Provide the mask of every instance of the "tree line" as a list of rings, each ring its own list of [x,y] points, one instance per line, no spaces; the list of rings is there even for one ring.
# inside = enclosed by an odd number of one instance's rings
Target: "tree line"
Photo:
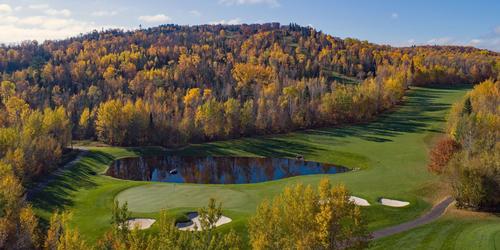
[[[448,134],[439,141],[430,153],[430,159],[429,170],[441,174],[452,189],[458,207],[476,210],[499,211],[500,207],[500,156],[500,81],[487,80],[477,85],[460,101],[453,105],[452,111],[448,118]]]

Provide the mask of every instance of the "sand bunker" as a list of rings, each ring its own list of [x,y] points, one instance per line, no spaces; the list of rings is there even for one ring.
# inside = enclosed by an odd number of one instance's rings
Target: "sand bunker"
[[[381,204],[386,206],[395,207],[404,207],[410,204],[409,202],[396,200],[384,198],[381,198],[380,201]]]
[[[354,196],[350,196],[349,199],[349,201],[353,202],[355,205],[362,206],[370,206],[369,202],[366,200],[365,199]],[[318,204],[324,204],[325,202],[325,200],[319,200]]]
[[[349,199],[350,201],[359,206],[370,206],[370,203],[365,199],[354,196],[350,196]]]
[[[127,221],[129,229],[133,229],[137,228],[141,230],[150,228],[155,222],[155,220],[154,219],[140,218],[134,218],[136,219],[131,219]]]
[[[192,213],[188,213],[187,215],[190,220],[191,221],[186,222],[176,223],[176,227],[180,230],[185,231],[194,231],[195,229],[195,224],[196,226],[198,231],[202,231],[201,227],[200,218],[198,214],[199,213],[194,212]],[[230,218],[224,216],[220,216],[222,217],[215,223],[216,227],[226,224],[232,221]]]

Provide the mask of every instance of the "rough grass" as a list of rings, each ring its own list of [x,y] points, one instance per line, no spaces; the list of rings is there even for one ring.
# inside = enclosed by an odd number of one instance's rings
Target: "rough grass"
[[[373,206],[364,209],[371,230],[413,219],[432,206],[424,200],[429,190],[437,184],[437,178],[426,171],[427,155],[427,144],[434,135],[440,133],[447,112],[451,104],[464,95],[465,89],[414,88],[409,94],[405,104],[390,114],[384,115],[375,121],[367,124],[311,130],[276,136],[260,137],[192,145],[181,150],[168,150],[169,154],[194,155],[292,157],[300,153],[308,160],[338,164],[352,168],[358,168],[362,170],[340,174],[303,176],[256,184],[230,185],[203,185],[136,182],[120,180],[100,175],[114,159],[158,152],[159,148],[147,148],[141,152],[137,149],[125,148],[97,147],[91,148],[90,154],[82,159],[79,164],[47,188],[33,203],[44,218],[48,218],[49,212],[64,207],[74,212],[72,223],[78,227],[86,239],[93,241],[109,227],[110,209],[115,198],[121,202],[127,201],[134,216],[147,216],[155,218],[161,209],[168,209],[174,218],[180,214],[206,205],[209,197],[214,197],[223,202],[224,213],[233,219],[232,223],[222,226],[221,231],[233,227],[242,233],[246,232],[245,224],[247,219],[255,210],[257,204],[265,198],[270,198],[280,192],[287,185],[299,182],[316,185],[321,178],[327,177],[335,183],[344,183],[354,195],[367,199]],[[376,200],[381,196],[410,201],[411,205],[404,208],[392,208],[379,205]]]

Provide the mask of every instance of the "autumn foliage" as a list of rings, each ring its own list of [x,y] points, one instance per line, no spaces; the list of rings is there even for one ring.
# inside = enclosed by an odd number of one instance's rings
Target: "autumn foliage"
[[[454,105],[448,119],[448,131],[450,136],[460,145],[460,149],[453,156],[449,162],[446,171],[442,171],[445,175],[448,182],[452,188],[458,207],[476,210],[499,211],[500,205],[500,158],[500,81],[487,80],[475,86],[473,90],[469,92],[465,98]],[[452,148],[451,142],[446,142],[441,146],[441,150],[436,153],[439,157],[430,155],[437,162],[448,158],[443,156]]]
[[[459,149],[459,144],[452,139],[448,137],[442,137],[436,144],[430,152],[430,161],[428,165],[429,171],[439,174],[443,173],[445,168],[447,164],[453,156]]]
[[[464,83],[476,83],[499,75],[500,61],[498,53],[466,47],[446,46],[427,46],[400,48],[378,45],[350,38],[340,39],[309,27],[303,27],[293,24],[266,23],[247,25],[210,25],[188,26],[169,25],[126,32],[119,30],[98,31],[68,39],[41,43],[27,42],[14,46],[0,46],[0,75],[6,83],[2,95],[14,95],[21,100],[12,99],[10,105],[17,106],[16,101],[22,101],[33,110],[64,108],[69,119],[71,135],[78,139],[97,139],[115,145],[155,145],[174,146],[186,143],[225,139],[258,134],[284,133],[294,130],[368,120],[399,102],[409,85]],[[51,141],[52,149],[56,149],[56,142]],[[1,121],[8,118],[0,115]]]
[[[260,204],[254,217],[250,218],[249,227],[250,241],[252,248],[257,250],[268,249],[359,249],[367,247],[370,236],[359,207],[349,200],[348,190],[342,185],[332,187],[328,179],[323,179],[320,183],[318,189],[314,190],[311,186],[306,186],[299,184],[285,188],[284,192],[270,201],[265,201]]]

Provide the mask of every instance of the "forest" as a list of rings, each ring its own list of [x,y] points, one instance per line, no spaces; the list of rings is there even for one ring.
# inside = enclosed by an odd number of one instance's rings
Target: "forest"
[[[192,27],[169,25],[131,32],[115,30],[95,32],[75,38],[59,41],[49,41],[39,45],[35,42],[27,42],[15,47],[0,47],[0,69],[5,86],[14,84],[15,96],[23,100],[33,109],[64,107],[71,121],[73,139],[95,138],[113,145],[156,145],[173,146],[187,143],[238,137],[248,135],[286,132],[291,130],[368,120],[376,114],[389,108],[400,100],[408,85],[420,85],[446,83],[476,83],[498,75],[500,65],[498,53],[470,48],[456,47],[428,47],[394,48],[351,39],[339,39],[313,29],[292,24],[283,26],[273,23],[264,25],[215,26],[205,25]],[[361,84],[346,84],[339,74],[356,79]]]
[[[448,172],[460,206],[487,209],[498,205],[499,200],[483,201],[488,193],[498,189],[498,180],[491,180],[490,176],[498,176],[498,157],[484,152],[498,152],[498,80],[500,76],[500,53],[468,47],[448,46],[424,46],[397,48],[349,38],[341,39],[308,27],[271,23],[250,25],[208,25],[190,26],[168,25],[131,31],[114,30],[98,31],[63,40],[51,40],[41,43],[26,41],[20,45],[0,45],[0,99],[0,247],[26,243],[18,248],[42,247],[34,211],[25,199],[24,188],[34,180],[56,169],[64,151],[75,140],[98,140],[110,145],[123,146],[159,145],[172,148],[186,144],[258,135],[284,133],[296,130],[370,121],[404,101],[406,91],[413,86],[486,83],[477,86],[462,104],[457,104],[450,119],[450,134],[447,142],[440,142],[445,149],[434,149],[436,163],[430,167],[434,172]],[[258,235],[266,226],[255,222],[251,228],[256,235],[252,245],[270,249],[279,235]],[[341,244],[364,247],[367,239],[365,228],[351,233],[361,241]],[[51,222],[52,233],[61,231],[66,215],[56,214]],[[312,199],[328,195],[336,195],[336,199],[345,200],[347,191],[339,188],[331,193],[311,194]],[[259,212],[263,218],[272,218],[272,204],[261,205]],[[317,228],[325,234],[318,249],[331,247],[326,229]],[[471,178],[482,178],[484,185],[471,187],[463,183],[477,183]],[[490,91],[497,91],[493,103],[486,97]],[[359,212],[344,215],[358,222]],[[45,249],[52,249],[49,228]],[[310,215],[331,207],[314,207]],[[79,237],[70,234],[60,237],[69,241]],[[463,159],[467,159],[475,168],[465,167]],[[300,186],[295,192],[313,192]],[[497,166],[493,168],[480,168],[486,164]],[[113,233],[120,233],[120,228],[115,225]],[[292,245],[303,239],[295,238],[296,242],[285,242]],[[236,237],[230,234],[222,237]]]

